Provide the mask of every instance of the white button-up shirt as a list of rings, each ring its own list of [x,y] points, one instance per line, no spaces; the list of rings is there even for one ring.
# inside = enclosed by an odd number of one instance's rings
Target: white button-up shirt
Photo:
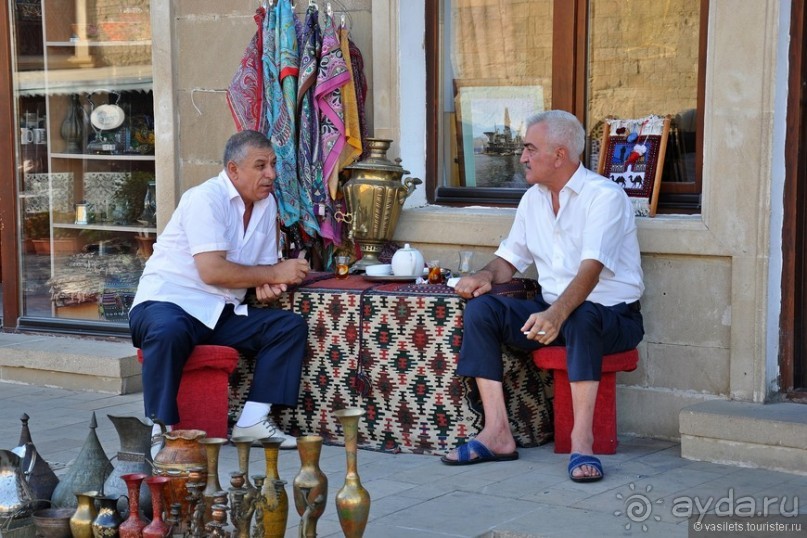
[[[560,210],[554,215],[550,190],[541,185],[535,185],[528,189],[520,201],[514,222],[508,236],[500,245],[495,254],[511,263],[521,273],[535,262],[544,299],[551,305],[577,274],[582,260],[595,259],[604,265],[599,281],[587,299],[608,307],[622,302],[630,303],[639,299],[644,291],[643,278],[634,212],[629,198],[620,186],[580,165],[575,173],[559,193]]]
[[[173,302],[210,328],[215,326],[226,304],[236,305],[235,314],[247,315],[247,306],[241,304],[247,289],[232,289],[208,285],[203,282],[192,256],[203,252],[226,251],[226,260],[243,265],[270,265],[278,262],[276,227],[277,206],[273,196],[255,203],[246,234],[243,223],[245,204],[226,173],[222,171],[218,176],[185,192],[169,222],[155,244],[153,253],[146,263],[132,306],[151,300]]]

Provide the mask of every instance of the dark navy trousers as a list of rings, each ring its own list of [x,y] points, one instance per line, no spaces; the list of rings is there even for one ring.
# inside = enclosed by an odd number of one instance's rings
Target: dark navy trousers
[[[168,302],[148,301],[135,306],[129,314],[133,346],[141,349],[143,354],[142,375],[145,411],[146,417],[159,419],[170,426],[180,420],[176,400],[184,365],[196,345],[216,345],[229,346],[256,358],[253,382],[248,395],[249,401],[296,406],[307,336],[307,327],[303,318],[297,314],[280,308],[250,308],[247,316],[235,315],[233,305],[226,305],[214,329],[209,328],[175,304]]]
[[[531,300],[486,294],[467,301],[463,321],[464,326],[462,343],[457,371],[459,375],[501,381],[503,374],[501,344],[531,351],[544,346],[527,338],[520,330],[530,315],[547,309],[550,305],[539,296]],[[644,336],[643,321],[638,303],[627,304],[623,303],[608,307],[585,300],[569,317],[562,326],[558,337],[551,345],[566,346],[569,381],[600,381],[603,355],[625,351],[636,347]]]

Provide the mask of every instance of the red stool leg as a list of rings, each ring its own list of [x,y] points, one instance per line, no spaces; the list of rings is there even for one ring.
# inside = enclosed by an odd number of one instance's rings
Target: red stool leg
[[[638,350],[631,350],[626,352],[608,355],[603,358],[603,369],[596,399],[593,423],[594,438],[593,449],[594,454],[614,454],[618,445],[616,416],[616,371],[630,371],[636,368],[638,357]],[[571,453],[571,434],[574,423],[574,418],[570,386],[566,369],[566,357],[565,348],[553,346],[539,349],[533,352],[533,360],[538,367],[552,370],[554,379],[554,421],[555,453]]]

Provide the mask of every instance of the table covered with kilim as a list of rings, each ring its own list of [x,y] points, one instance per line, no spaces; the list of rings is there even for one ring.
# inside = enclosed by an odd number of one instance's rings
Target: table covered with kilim
[[[430,454],[445,453],[481,430],[484,420],[480,398],[473,379],[455,375],[463,333],[462,320],[465,301],[449,287],[442,285],[368,281],[358,275],[341,280],[321,275],[285,294],[277,306],[291,309],[305,318],[309,331],[297,408],[282,409],[277,416],[281,428],[293,435],[321,435],[327,442],[342,443],[341,427],[331,412],[347,407],[361,407],[367,412],[359,424],[359,445],[363,448],[396,452]],[[528,354],[514,349],[503,348],[504,377],[503,384],[511,425],[517,444],[522,447],[536,446],[550,441],[552,436],[552,375],[535,367]],[[230,416],[238,416],[251,378],[252,360],[241,360],[231,380]],[[537,282],[527,279],[515,279],[509,283],[495,286],[493,293],[529,298],[537,292]]]

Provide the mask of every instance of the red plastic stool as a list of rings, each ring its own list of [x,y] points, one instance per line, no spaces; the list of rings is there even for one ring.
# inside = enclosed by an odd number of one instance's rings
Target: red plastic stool
[[[229,377],[237,365],[240,356],[238,351],[231,347],[214,345],[198,345],[194,349],[184,367],[177,399],[178,410],[181,420],[173,429],[197,429],[205,431],[208,437],[226,437],[228,432]],[[143,359],[142,352],[138,348],[137,353],[138,360],[142,365]]]
[[[631,371],[636,369],[639,357],[638,351],[634,349],[629,351],[603,356],[602,373],[597,395],[593,423],[594,444],[593,448],[594,454],[615,454],[617,445],[616,408],[616,394],[615,371]],[[562,346],[541,347],[532,353],[533,362],[540,368],[553,370],[554,378],[554,425],[555,453],[571,453],[571,435],[574,419],[570,386],[567,371],[566,348]]]

